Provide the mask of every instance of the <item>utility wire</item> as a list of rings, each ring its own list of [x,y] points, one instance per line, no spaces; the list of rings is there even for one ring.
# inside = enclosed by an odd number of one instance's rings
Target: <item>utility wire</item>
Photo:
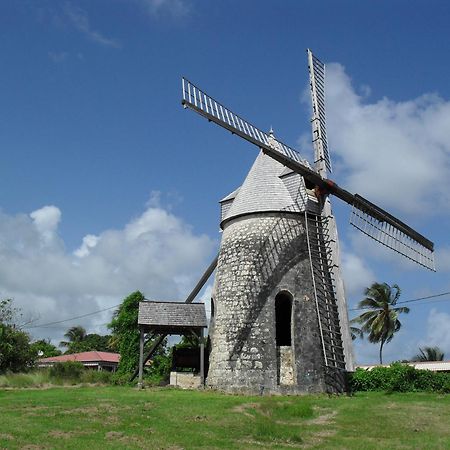
[[[44,328],[48,326],[62,323],[82,318],[97,314],[102,312],[116,308],[120,306],[120,304],[110,307],[106,308],[92,312],[82,315],[69,318],[62,320],[47,323],[38,325],[28,326],[22,327],[26,329],[35,328]]]
[[[83,315],[73,317],[57,321],[50,322],[38,325],[27,326],[21,327],[25,329],[38,328],[44,328],[49,327],[52,325],[63,323],[82,318],[97,314],[106,311],[116,308],[120,306],[120,304],[110,307],[88,313]],[[450,295],[450,291],[442,293],[414,299],[407,300],[405,301],[397,302],[397,304],[401,304],[415,302],[430,299],[447,295]],[[370,308],[352,308],[348,311],[355,311],[368,309]],[[444,301],[449,301],[450,299],[444,299]]]
[[[397,304],[402,304],[415,302],[429,299],[443,296],[448,295],[450,294],[450,292],[443,292],[445,293],[436,294],[424,297],[397,302]],[[352,308],[348,310],[350,311],[367,310],[372,308]],[[443,299],[443,301],[449,301],[450,299]],[[425,302],[428,303],[433,303],[431,302]]]

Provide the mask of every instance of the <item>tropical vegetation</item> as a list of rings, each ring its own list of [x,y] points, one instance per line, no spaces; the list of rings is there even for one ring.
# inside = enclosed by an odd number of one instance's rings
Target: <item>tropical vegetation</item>
[[[428,370],[421,370],[407,364],[396,362],[387,367],[382,366],[374,367],[370,370],[359,368],[349,376],[349,381],[350,387],[353,392],[360,391],[374,391],[403,392],[424,391],[431,392],[450,393],[450,373],[440,372],[435,372]]]
[[[418,354],[412,358],[412,361],[422,362],[431,361],[443,361],[444,359],[444,354],[440,348],[436,346],[434,347],[427,347],[419,348],[419,354]]]
[[[395,333],[399,331],[401,327],[401,323],[398,318],[401,313],[409,313],[409,308],[396,306],[401,293],[400,287],[396,284],[391,286],[386,283],[373,283],[370,287],[366,288],[364,293],[365,298],[359,302],[358,308],[367,310],[350,322],[360,324],[360,329],[363,334],[367,334],[369,342],[374,343],[380,343],[379,358],[382,365],[382,353],[384,345],[392,340]]]
[[[140,333],[138,327],[138,318],[139,302],[145,300],[144,296],[140,291],[136,291],[125,298],[114,314],[111,322],[108,326],[111,331],[111,342],[118,350],[121,356],[115,379],[118,383],[124,383],[129,382],[132,375],[138,366],[139,360],[139,343]],[[158,384],[169,377],[171,363],[170,365],[171,356],[167,347],[167,339],[164,339],[152,358],[152,362],[149,366],[145,366],[145,375],[152,383]],[[145,344],[145,352],[149,349],[153,343],[153,339],[148,339]]]

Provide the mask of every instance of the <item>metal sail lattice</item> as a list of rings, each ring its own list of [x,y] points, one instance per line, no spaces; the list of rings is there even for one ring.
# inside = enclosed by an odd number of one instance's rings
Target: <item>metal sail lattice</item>
[[[326,127],[325,100],[325,65],[308,50],[308,64],[310,76],[310,84],[313,113],[312,121],[313,129],[313,142],[314,146],[319,146],[318,156],[318,160],[323,159],[328,170],[332,173],[331,161],[328,146]]]
[[[233,133],[238,135],[257,146],[265,148],[273,148],[287,157],[308,167],[309,163],[301,157],[298,152],[285,144],[275,139],[268,133],[264,132],[233,112],[229,109],[215,100],[184,77],[182,79],[182,90],[183,96],[182,103],[184,106],[194,110],[208,119],[227,129]]]
[[[435,272],[435,267],[432,242],[431,246],[421,243],[407,235],[398,227],[394,227],[379,214],[374,214],[373,205],[365,199],[356,195],[352,208],[350,219],[350,224],[362,232],[376,241],[402,255],[416,263]]]

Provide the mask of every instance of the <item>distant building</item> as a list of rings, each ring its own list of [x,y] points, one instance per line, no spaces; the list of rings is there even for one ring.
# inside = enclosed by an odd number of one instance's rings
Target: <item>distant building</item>
[[[82,363],[85,368],[100,371],[104,370],[114,372],[116,371],[120,358],[120,354],[107,352],[95,351],[91,351],[87,352],[83,352],[39,359],[36,365],[41,368],[50,367],[57,363],[72,361],[76,361]]]
[[[427,361],[425,362],[405,362],[404,364],[410,365],[416,369],[429,370],[435,372],[450,372],[450,361]],[[356,365],[356,369],[357,368],[368,370],[371,370],[376,367],[389,367],[391,364],[382,364],[384,365],[377,364],[372,365]]]

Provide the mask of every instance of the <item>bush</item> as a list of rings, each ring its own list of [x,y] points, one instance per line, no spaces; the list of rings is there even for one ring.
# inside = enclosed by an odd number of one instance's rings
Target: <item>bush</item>
[[[389,367],[376,367],[371,370],[358,369],[350,376],[349,382],[351,391],[377,391],[400,392],[423,391],[450,392],[450,374],[417,369],[406,364],[394,363]]]
[[[113,373],[108,371],[86,370],[86,369],[82,372],[80,381],[83,383],[100,384],[111,384],[112,380]]]
[[[81,379],[81,376],[84,370],[84,366],[80,362],[74,361],[67,361],[60,363],[56,363],[50,368],[49,373],[50,377],[53,378],[63,380],[70,380],[77,381]]]

